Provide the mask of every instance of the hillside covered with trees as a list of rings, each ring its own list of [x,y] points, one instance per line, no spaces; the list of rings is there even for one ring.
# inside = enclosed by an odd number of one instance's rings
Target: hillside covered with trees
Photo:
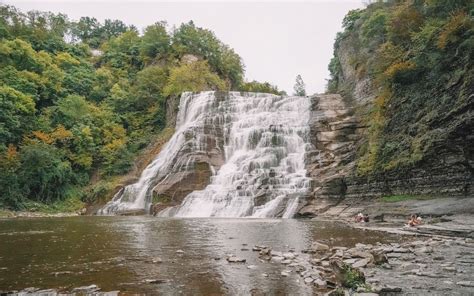
[[[69,20],[66,15],[34,11],[23,13],[11,6],[0,6],[0,207],[33,210],[48,204],[55,210],[81,209],[84,202],[92,202],[114,186],[108,179],[128,172],[139,153],[162,133],[166,126],[175,124],[166,121],[166,103],[168,99],[179,96],[183,91],[226,90],[260,91],[278,93],[276,88],[267,83],[244,82],[244,66],[241,58],[228,46],[222,43],[211,31],[195,26],[192,21],[169,29],[164,22],[158,22],[145,28],[143,32],[118,20],[107,20],[102,24],[94,18],[84,17],[77,21]]]

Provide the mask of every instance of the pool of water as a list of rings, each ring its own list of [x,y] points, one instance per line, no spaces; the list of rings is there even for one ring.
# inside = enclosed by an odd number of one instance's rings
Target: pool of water
[[[294,250],[298,252],[308,247],[315,240],[338,246],[352,246],[359,242],[368,243],[399,241],[400,237],[383,233],[353,229],[340,223],[289,219],[188,219],[156,218],[148,216],[128,217],[94,217],[41,218],[24,218],[0,220],[0,291],[20,290],[27,287],[52,288],[67,291],[75,287],[96,284],[104,291],[120,291],[125,294],[142,293],[197,295],[247,295],[256,289],[274,294],[311,294],[311,287],[305,284],[296,276],[282,277],[281,272],[286,266],[260,261],[257,253],[251,250],[254,245],[267,245],[278,251]],[[230,253],[247,260],[245,264],[228,263],[225,259]],[[164,280],[159,284],[147,283],[148,278]],[[152,262],[158,257],[162,259],[161,263]],[[248,265],[256,265],[252,270]]]

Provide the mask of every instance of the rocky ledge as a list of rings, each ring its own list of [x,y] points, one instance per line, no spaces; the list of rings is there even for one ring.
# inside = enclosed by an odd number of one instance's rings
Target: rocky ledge
[[[326,295],[330,296],[343,295],[418,295],[422,294],[439,295],[467,295],[472,292],[474,281],[472,277],[474,270],[474,240],[467,238],[448,238],[436,236],[425,240],[410,240],[405,243],[378,244],[356,244],[354,248],[340,247],[332,247],[320,242],[314,242],[310,248],[299,253],[291,250],[287,252],[276,251],[267,246],[254,246],[253,251],[259,252],[260,261],[264,264],[269,263],[281,264],[286,267],[280,274],[285,277],[295,274],[306,284],[314,287],[316,295]],[[233,258],[230,262],[245,262],[245,258]],[[256,268],[254,265],[247,268]]]

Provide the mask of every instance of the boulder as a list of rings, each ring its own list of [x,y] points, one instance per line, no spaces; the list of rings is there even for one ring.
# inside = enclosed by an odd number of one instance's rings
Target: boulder
[[[100,291],[100,287],[99,289],[98,286],[93,284],[94,285],[84,286],[78,287],[73,289],[72,292],[73,293],[81,293],[90,294],[95,292]]]
[[[163,261],[160,257],[156,257],[152,259],[152,263],[162,263]]]
[[[246,259],[237,257],[235,256],[230,256],[229,258],[228,256],[226,260],[230,263],[245,263],[246,261]]]
[[[147,284],[159,284],[166,283],[169,281],[165,279],[145,279],[143,282]]]
[[[330,250],[329,246],[328,245],[317,242],[313,242],[311,246],[310,250],[314,252],[326,252]]]
[[[362,259],[356,262],[351,266],[354,268],[360,268],[365,267],[370,263],[370,259],[369,258],[366,258]]]
[[[287,277],[290,275],[288,274],[292,271],[285,270],[287,271],[282,271],[281,274],[282,276]]]
[[[456,284],[461,286],[468,287],[474,287],[474,281],[459,281],[457,282],[456,283]]]
[[[380,265],[388,262],[388,259],[386,255],[382,252],[377,252],[375,251],[371,253],[373,257],[373,263],[377,265]]]
[[[288,253],[283,253],[282,256],[286,259],[294,259],[296,256],[297,255],[291,252],[286,252]]]

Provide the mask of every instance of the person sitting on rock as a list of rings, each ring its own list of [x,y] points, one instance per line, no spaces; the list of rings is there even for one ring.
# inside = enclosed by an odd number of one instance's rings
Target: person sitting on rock
[[[363,222],[367,222],[365,223],[369,222],[369,215],[367,214],[366,213],[363,217]]]
[[[355,218],[355,222],[362,222],[364,218],[364,215],[362,213],[358,213],[360,214],[357,214]]]
[[[421,224],[421,217],[419,217],[415,214],[412,214],[409,221],[408,222],[408,226],[413,227],[418,225]]]
[[[422,218],[419,216],[417,216],[416,221],[417,225],[420,225],[422,222]]]

